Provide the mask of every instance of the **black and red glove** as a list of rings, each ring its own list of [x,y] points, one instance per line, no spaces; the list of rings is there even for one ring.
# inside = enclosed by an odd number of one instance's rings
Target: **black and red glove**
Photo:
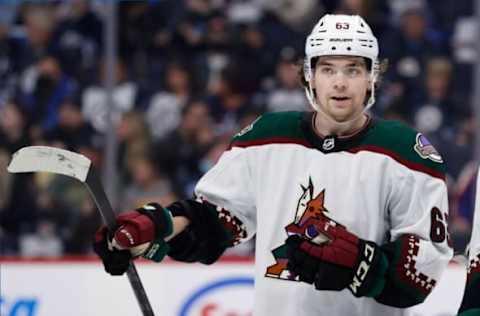
[[[127,270],[131,259],[141,256],[157,262],[161,261],[169,250],[168,244],[165,242],[164,238],[170,235],[173,230],[172,216],[168,210],[155,203],[149,203],[138,209],[120,214],[116,217],[118,228],[111,234],[108,232],[107,227],[103,226],[98,229],[96,233],[93,248],[95,252],[102,260],[106,271],[113,275],[121,275]]]
[[[388,265],[387,259],[380,248],[376,243],[358,238],[355,234],[348,231],[342,226],[327,218],[321,218],[311,222],[309,229],[311,237],[321,234],[327,237],[328,241],[318,244],[304,237],[297,235],[293,235],[286,239],[288,263],[287,267],[290,272],[299,277],[300,281],[314,284],[317,290],[330,290],[339,291],[347,288],[357,297],[365,296],[374,297],[382,291],[385,283],[385,275]]]

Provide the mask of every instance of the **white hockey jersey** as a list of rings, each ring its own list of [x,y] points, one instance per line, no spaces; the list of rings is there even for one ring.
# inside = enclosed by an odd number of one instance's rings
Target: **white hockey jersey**
[[[448,214],[447,192],[442,158],[424,136],[397,122],[370,119],[363,129],[350,137],[319,137],[312,128],[313,112],[283,112],[265,114],[234,137],[230,147],[211,170],[202,177],[196,188],[197,197],[218,206],[219,214],[233,217],[238,223],[236,233],[237,242],[256,235],[255,272],[255,294],[254,315],[299,316],[409,315],[409,310],[390,306],[390,302],[413,299],[422,302],[437,282],[452,256],[452,251],[448,244],[447,220]],[[312,285],[294,280],[288,270],[284,243],[288,235],[288,225],[295,225],[315,212],[323,212],[361,238],[373,241],[380,245],[390,244],[389,272],[381,303],[373,298],[356,298],[346,289],[339,291],[318,291]]]

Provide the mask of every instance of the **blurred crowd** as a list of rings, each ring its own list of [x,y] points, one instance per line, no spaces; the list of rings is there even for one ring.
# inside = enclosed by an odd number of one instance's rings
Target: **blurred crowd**
[[[217,160],[228,145],[231,136],[264,112],[311,109],[299,84],[298,66],[303,54],[304,40],[319,17],[325,13],[360,14],[368,21],[379,39],[381,57],[390,61],[372,115],[388,119],[399,119],[425,133],[446,160],[451,207],[450,214],[451,238],[457,251],[463,251],[471,229],[473,188],[476,165],[473,154],[476,127],[472,112],[473,70],[479,57],[474,47],[480,27],[474,17],[472,0],[406,0],[402,1],[348,0],[331,1],[311,0],[158,0],[154,1],[119,1],[117,7],[118,58],[114,62],[113,114],[119,145],[117,167],[119,176],[117,209],[128,210],[153,200],[165,205],[177,199],[191,196],[196,182]],[[104,30],[107,5],[102,1],[71,0],[40,2],[6,1],[0,5],[0,255],[49,256],[91,253],[91,239],[100,220],[93,203],[82,185],[66,177],[43,174],[8,174],[5,167],[14,151],[26,145],[43,145],[56,146],[85,154],[100,169],[105,162],[103,150],[108,130]],[[251,247],[239,252],[251,255]]]

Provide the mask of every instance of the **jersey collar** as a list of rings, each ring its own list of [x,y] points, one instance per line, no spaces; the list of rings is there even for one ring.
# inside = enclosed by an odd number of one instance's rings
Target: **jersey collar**
[[[324,136],[317,133],[314,129],[314,120],[316,113],[314,112],[305,112],[302,118],[301,127],[306,138],[310,145],[324,153],[337,152],[347,150],[360,144],[363,139],[374,124],[374,120],[369,116],[363,127],[354,133],[346,136],[328,135]]]

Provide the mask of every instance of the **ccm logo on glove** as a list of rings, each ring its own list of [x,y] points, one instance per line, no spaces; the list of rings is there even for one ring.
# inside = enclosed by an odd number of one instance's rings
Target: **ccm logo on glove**
[[[349,286],[352,292],[356,294],[357,294],[359,288],[367,275],[373,260],[375,252],[375,248],[367,243],[365,245],[364,252],[364,256],[365,260],[362,260],[359,265],[353,278],[352,282]]]

